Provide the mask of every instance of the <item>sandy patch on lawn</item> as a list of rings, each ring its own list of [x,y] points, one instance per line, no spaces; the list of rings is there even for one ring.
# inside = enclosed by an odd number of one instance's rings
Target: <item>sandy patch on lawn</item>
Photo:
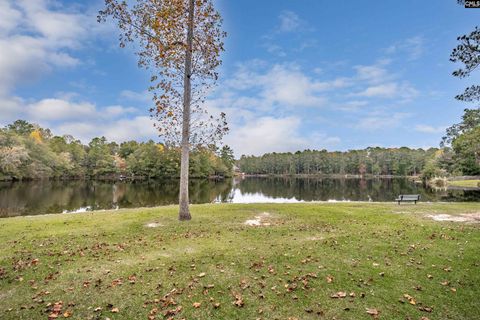
[[[467,222],[480,223],[480,212],[478,213],[467,213],[458,215],[442,214],[432,214],[426,216],[436,221],[441,221],[462,222]]]
[[[307,237],[306,240],[313,241],[317,241],[324,240],[324,237],[320,236],[309,236],[311,237]]]
[[[244,224],[248,226],[269,226],[272,224],[266,220],[271,216],[271,214],[267,212],[264,212],[254,217],[254,219],[250,219],[245,221]]]
[[[145,227],[149,228],[154,228],[160,227],[164,226],[160,223],[156,222],[152,222],[145,225]]]

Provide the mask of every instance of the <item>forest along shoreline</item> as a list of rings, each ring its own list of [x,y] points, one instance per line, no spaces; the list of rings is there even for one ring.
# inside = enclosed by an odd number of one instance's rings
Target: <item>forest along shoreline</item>
[[[14,181],[47,179],[68,180],[78,179],[119,181],[124,180],[179,179],[180,173],[181,148],[150,141],[145,142],[127,141],[120,143],[109,141],[104,137],[95,137],[87,145],[70,135],[56,136],[49,130],[23,120],[18,120],[0,130],[0,181]],[[189,174],[190,178],[222,179],[235,176],[268,176],[348,178],[388,178],[405,177],[419,183],[426,183],[434,187],[447,187],[448,181],[467,180],[480,180],[477,166],[458,166],[446,160],[446,150],[437,148],[421,149],[412,149],[407,147],[393,148],[370,147],[365,149],[343,151],[309,150],[281,153],[268,153],[261,156],[242,156],[236,161],[232,148],[225,146],[194,147],[191,154]],[[468,187],[478,187],[473,182]]]

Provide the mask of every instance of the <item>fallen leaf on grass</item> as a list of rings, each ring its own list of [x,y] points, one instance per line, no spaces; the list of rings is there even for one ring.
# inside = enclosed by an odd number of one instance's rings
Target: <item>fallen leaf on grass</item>
[[[118,278],[120,279],[114,279],[111,284],[112,287],[115,287],[119,285],[122,285],[123,281],[122,283],[122,279]]]
[[[128,278],[130,284],[135,284],[136,280],[136,276],[134,273],[132,276],[131,274]]]
[[[428,312],[429,313],[433,311],[433,308],[426,306],[422,306],[418,308],[420,311]]]
[[[194,302],[193,305],[194,308],[199,308],[201,305],[201,303],[199,302]]]
[[[375,308],[367,308],[366,310],[367,314],[371,315],[373,318],[377,318],[380,312],[381,311],[379,311]]]
[[[53,306],[52,311],[48,316],[48,318],[49,320],[58,318],[58,317],[60,314],[63,306],[63,302],[61,301],[57,301],[59,302],[55,302]]]
[[[326,278],[327,283],[332,283],[334,281],[334,277],[330,275],[329,274]]]
[[[408,300],[410,304],[415,305],[416,305],[416,301],[413,297],[408,294],[405,294],[402,296]]]
[[[178,307],[174,309],[168,310],[164,312],[163,313],[165,317],[174,316],[182,311],[183,307],[182,306],[178,306]]]
[[[239,307],[243,307],[244,306],[244,302],[242,297],[241,294],[238,293],[234,293],[234,296],[235,300],[236,301],[232,302],[235,306]]]
[[[348,295],[347,294],[346,292],[338,292],[330,296],[332,298],[344,298]]]

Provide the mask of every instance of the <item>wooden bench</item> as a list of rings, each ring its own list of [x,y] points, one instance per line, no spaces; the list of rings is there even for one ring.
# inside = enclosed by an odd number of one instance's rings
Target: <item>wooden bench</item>
[[[394,200],[398,202],[399,206],[401,202],[406,201],[404,202],[410,201],[412,201],[416,204],[420,199],[420,195],[399,195],[397,199]]]

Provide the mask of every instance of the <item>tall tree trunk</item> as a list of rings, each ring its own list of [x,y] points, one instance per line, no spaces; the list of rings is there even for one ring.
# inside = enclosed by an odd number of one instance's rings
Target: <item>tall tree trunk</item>
[[[189,169],[189,152],[190,148],[189,144],[190,126],[190,115],[191,93],[191,77],[192,61],[193,39],[194,17],[194,12],[195,0],[190,0],[189,3],[188,28],[187,35],[187,45],[185,57],[184,88],[183,117],[182,139],[181,150],[181,162],[180,181],[179,204],[179,220],[190,220],[191,216],[189,210],[189,195],[188,191]]]

